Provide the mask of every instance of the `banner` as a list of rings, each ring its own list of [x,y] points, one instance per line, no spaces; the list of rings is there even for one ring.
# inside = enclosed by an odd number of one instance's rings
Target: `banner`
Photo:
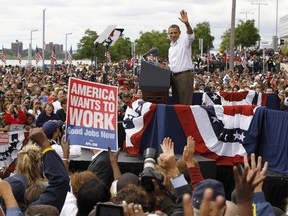
[[[66,133],[66,138],[70,140],[70,145],[79,145],[84,148],[103,149],[107,149],[109,147],[113,150],[118,150],[117,121],[118,88],[114,86],[100,84],[73,78],[70,78],[69,83],[67,106]]]
[[[21,150],[22,146],[23,146],[23,142],[28,135],[29,132],[23,129],[23,125],[18,125],[18,126],[14,125],[15,126],[13,131],[11,131],[11,127],[9,132],[0,132],[0,168],[4,166],[8,167],[17,157],[18,151]],[[19,131],[15,129],[19,126]]]

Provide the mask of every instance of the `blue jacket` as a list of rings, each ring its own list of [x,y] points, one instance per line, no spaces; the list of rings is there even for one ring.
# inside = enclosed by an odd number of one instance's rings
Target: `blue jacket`
[[[59,211],[60,213],[64,204],[67,192],[70,190],[70,184],[69,186],[70,180],[67,171],[59,155],[53,150],[49,150],[44,154],[42,158],[43,164],[43,170],[44,174],[47,178],[49,183],[49,185],[45,190],[40,196],[38,200],[32,203],[31,205],[34,205],[43,204],[55,206]]]
[[[57,114],[52,113],[51,116],[46,115],[46,114],[47,113],[43,112],[37,117],[36,122],[36,126],[38,127],[42,127],[42,125],[46,122],[50,120],[59,120],[59,118]]]
[[[271,207],[270,203],[266,202],[265,197],[263,192],[256,192],[258,193],[254,193],[254,194],[252,202],[253,208],[253,216],[273,216],[275,215],[272,206]]]

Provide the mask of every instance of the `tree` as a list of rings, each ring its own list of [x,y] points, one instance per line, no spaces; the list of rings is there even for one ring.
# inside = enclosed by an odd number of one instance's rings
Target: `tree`
[[[198,23],[193,29],[195,35],[195,39],[193,43],[192,44],[192,49],[193,53],[200,54],[199,43],[199,39],[202,38],[203,40],[203,52],[206,53],[207,53],[208,49],[209,46],[209,50],[210,49],[214,48],[213,43],[213,42],[215,38],[211,35],[211,31],[209,22],[201,22],[203,23]]]
[[[98,38],[98,34],[95,31],[88,29],[85,31],[85,35],[81,38],[79,43],[77,45],[78,49],[78,53],[77,58],[82,59],[90,59],[91,61],[91,63],[94,59],[95,54],[94,51],[94,41]],[[104,54],[101,53],[104,53],[104,47],[102,46],[98,46],[97,50],[97,58],[103,61],[104,59]],[[100,55],[98,55],[99,52]]]
[[[219,51],[222,53],[229,48],[230,42],[230,29],[229,29],[225,31],[221,37],[222,41],[220,45]]]
[[[246,22],[240,21],[240,22],[236,28],[235,31],[235,46],[239,46],[240,45],[243,47],[248,47],[253,46],[257,43],[256,42],[260,40],[260,36],[258,32],[258,30],[254,25],[255,21],[253,20],[247,20]],[[230,29],[226,30],[222,36],[221,35],[222,41],[220,47],[220,52],[222,52],[228,48],[229,47],[230,39]]]
[[[260,40],[260,36],[257,29],[254,24],[256,22],[253,20],[248,20],[245,22],[244,22],[241,20],[237,27],[235,31],[235,41],[237,45],[241,45],[243,47],[248,47],[252,46],[256,44],[257,43],[255,42]]]
[[[146,33],[140,32],[140,38],[134,42],[136,42],[136,53],[142,55],[147,52],[153,47],[157,47],[159,50],[158,54],[156,55],[160,58],[167,59],[168,55],[168,50],[170,45],[170,41],[167,38],[167,32],[168,31],[164,30],[161,32],[152,30],[151,32],[144,32]]]
[[[123,35],[121,36],[120,36],[114,45],[109,48],[111,57],[112,62],[113,61],[118,61],[124,59],[130,59],[131,57],[131,44],[130,38],[126,37],[125,39]]]

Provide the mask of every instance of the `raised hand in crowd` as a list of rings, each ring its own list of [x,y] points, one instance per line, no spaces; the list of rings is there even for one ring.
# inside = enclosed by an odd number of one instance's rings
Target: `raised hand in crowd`
[[[162,168],[166,170],[167,174],[172,178],[175,178],[179,173],[179,171],[176,165],[176,159],[174,153],[174,144],[170,138],[169,137],[163,139],[163,144],[162,142],[161,146],[163,153],[160,154],[157,160],[158,165]]]
[[[233,168],[234,177],[236,185],[235,184],[236,194],[237,203],[239,210],[239,214],[240,216],[244,215],[246,216],[253,215],[252,208],[252,201],[254,194],[254,190],[260,183],[264,181],[265,177],[261,175],[257,175],[258,170],[253,170],[246,164],[242,175],[241,177],[238,171],[238,169],[235,165]]]
[[[254,181],[255,182],[259,179],[265,179],[265,174],[268,168],[268,162],[265,162],[263,167],[261,170],[262,162],[262,157],[260,156],[258,157],[257,164],[256,162],[255,153],[251,154],[251,167],[248,162],[248,158],[246,155],[244,158],[244,166],[247,167],[248,167],[248,174],[247,178],[249,178],[255,171],[256,175]],[[262,190],[263,185],[264,181],[261,181],[254,189],[254,193],[259,192],[263,191]]]
[[[196,162],[193,157],[195,152],[195,142],[193,137],[192,136],[188,136],[187,139],[187,144],[184,148],[183,153],[183,159],[185,162],[188,168],[191,167],[195,167],[195,166],[199,167],[198,166],[197,160]]]
[[[50,145],[49,141],[42,128],[32,128],[34,129],[30,129],[29,134],[30,139],[38,145],[39,145],[42,150],[46,150],[45,149],[50,147]]]
[[[166,136],[163,140],[162,144],[160,144],[160,146],[162,150],[162,152],[166,154],[170,154],[174,155],[174,144],[171,138],[167,137]]]
[[[121,150],[121,148],[117,148],[119,149],[115,152],[112,152],[110,147],[108,147],[108,151],[111,164],[113,171],[114,180],[116,180],[121,176],[121,172],[118,164],[118,160],[119,154]]]
[[[64,134],[61,139],[61,143],[60,144],[63,152],[63,156],[62,160],[64,164],[67,171],[68,173],[69,171],[69,167],[70,159],[69,161],[70,155],[70,139],[66,140],[66,138],[65,134]]]

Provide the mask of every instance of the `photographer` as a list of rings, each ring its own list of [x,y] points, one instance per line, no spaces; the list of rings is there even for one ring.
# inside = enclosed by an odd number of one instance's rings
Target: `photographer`
[[[8,105],[7,108],[6,112],[4,116],[4,122],[7,124],[25,124],[26,120],[26,115],[23,111],[19,105],[16,105],[12,103],[13,104]]]

